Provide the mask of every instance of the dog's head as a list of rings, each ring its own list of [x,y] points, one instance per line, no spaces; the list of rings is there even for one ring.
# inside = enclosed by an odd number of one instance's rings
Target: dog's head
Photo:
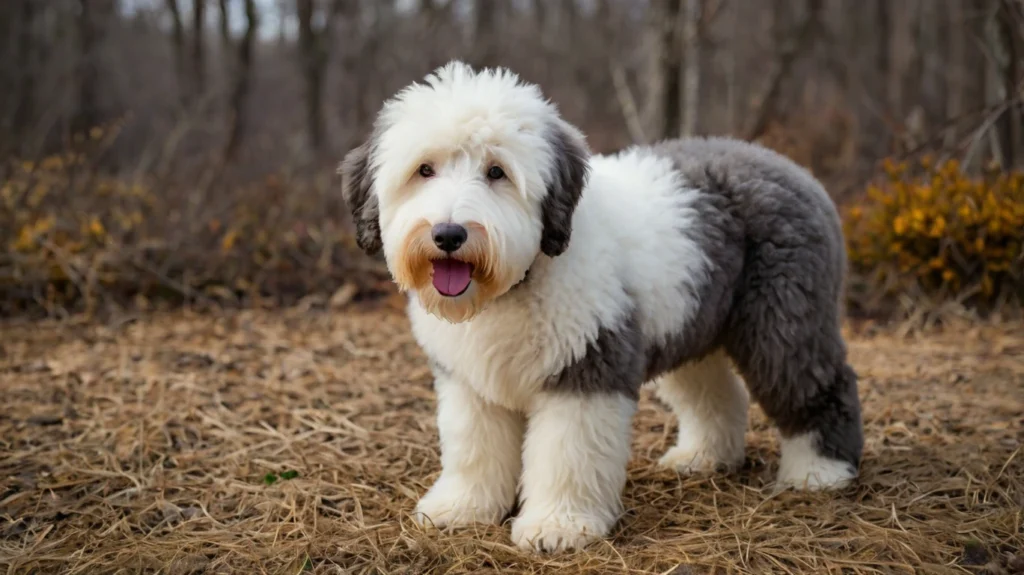
[[[341,166],[343,196],[353,215],[359,246],[370,255],[382,250],[393,278],[403,291],[414,291],[426,311],[453,322],[466,321],[521,280],[539,254],[555,257],[568,248],[574,211],[587,180],[589,151],[581,132],[563,120],[537,86],[523,82],[507,69],[475,71],[462,62],[453,62],[405,88],[382,106],[369,141],[349,152]]]

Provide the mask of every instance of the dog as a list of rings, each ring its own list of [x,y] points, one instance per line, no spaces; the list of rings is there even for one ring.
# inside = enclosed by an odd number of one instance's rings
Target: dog
[[[441,474],[414,509],[417,522],[441,528],[502,522],[520,498],[510,535],[517,546],[539,552],[574,550],[607,536],[621,514],[632,423],[642,385],[649,383],[678,417],[678,438],[659,463],[685,474],[737,468],[744,462],[749,397],[756,400],[781,434],[780,488],[830,489],[848,486],[857,478],[863,443],[856,374],[848,364],[840,328],[846,265],[843,235],[835,205],[815,177],[785,157],[754,144],[724,138],[686,138],[627,148],[613,155],[593,155],[581,131],[566,121],[538,87],[505,68],[479,70],[455,60],[404,88],[382,105],[368,139],[345,155],[340,168],[342,196],[352,215],[358,246],[370,255],[382,253],[395,284],[407,295],[411,331],[429,359],[437,397]]]

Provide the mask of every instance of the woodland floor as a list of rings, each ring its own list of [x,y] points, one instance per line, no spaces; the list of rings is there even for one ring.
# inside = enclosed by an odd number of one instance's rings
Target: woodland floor
[[[848,330],[852,363],[860,375],[867,446],[859,485],[835,494],[772,493],[772,477],[778,462],[777,444],[758,408],[752,408],[746,467],[733,474],[683,478],[654,466],[676,433],[668,412],[645,391],[635,426],[635,447],[625,494],[626,513],[610,539],[575,554],[538,558],[510,547],[508,525],[443,535],[418,529],[407,515],[440,471],[430,374],[401,313],[385,304],[333,312],[298,308],[203,315],[182,311],[103,322],[0,322],[0,572],[15,573],[430,573],[871,573],[1024,573],[1024,326],[958,326],[910,336],[889,328]]]

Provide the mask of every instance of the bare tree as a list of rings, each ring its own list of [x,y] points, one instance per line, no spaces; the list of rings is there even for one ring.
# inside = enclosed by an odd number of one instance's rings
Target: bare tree
[[[15,57],[21,64],[13,115],[12,130],[16,138],[23,139],[35,115],[34,106],[36,79],[39,64],[36,57],[35,24],[35,0],[20,0],[19,5],[20,12],[17,16],[17,52]]]
[[[230,100],[229,133],[223,156],[226,162],[234,161],[244,137],[246,125],[245,118],[245,109],[250,89],[253,52],[256,34],[259,23],[259,16],[254,0],[244,0],[244,4],[246,20],[246,28],[243,36],[238,43]],[[228,16],[226,11],[222,11],[222,20],[226,22]],[[223,23],[223,28],[227,30],[227,24]]]
[[[205,16],[206,0],[193,0],[193,24],[191,60],[192,58],[193,93],[195,97],[201,98],[206,92],[205,47]]]
[[[345,8],[344,4],[349,0],[332,0],[328,13],[324,15],[323,22],[318,26],[314,23],[316,8],[314,0],[297,0],[297,9],[300,53],[305,89],[307,133],[310,147],[314,154],[320,153],[324,144],[323,106],[322,101],[324,75],[329,56],[329,48],[332,37],[331,33],[334,17]]]
[[[683,66],[682,101],[682,123],[680,131],[682,135],[692,135],[696,132],[699,106],[701,64],[701,38],[702,0],[685,0],[683,15],[683,54],[684,62]]]
[[[77,103],[75,112],[71,124],[71,129],[76,132],[85,132],[100,122],[98,98],[100,60],[99,47],[104,35],[105,24],[114,11],[112,0],[79,0],[79,12],[77,25],[78,33]]]
[[[805,19],[798,27],[793,37],[782,41],[781,45],[777,46],[776,61],[763,96],[760,100],[760,107],[751,128],[747,131],[747,139],[757,139],[765,133],[776,113],[783,85],[790,75],[796,60],[810,48],[820,24],[819,20],[824,0],[807,0]]]
[[[946,104],[946,119],[957,119],[964,111],[964,99],[963,87],[965,75],[966,57],[966,36],[964,28],[964,10],[963,3],[959,0],[949,0],[944,11],[948,19],[949,38],[948,38],[949,50],[945,77],[947,97]],[[947,145],[951,142],[951,138],[947,137]]]
[[[223,154],[236,174],[264,174],[290,155],[297,135],[310,160],[303,168],[313,171],[336,161],[335,149],[363,138],[383,98],[445,60],[457,57],[483,66],[508,65],[536,83],[586,132],[594,148],[608,152],[630,143],[692,133],[758,136],[819,167],[841,165],[845,187],[855,186],[887,154],[917,153],[919,142],[961,157],[969,170],[998,158],[1007,166],[1024,160],[1021,109],[1022,7],[1019,0],[773,0],[765,3],[728,0],[388,0],[204,0],[131,0],[134,11],[112,9],[117,0],[8,0],[0,4],[0,158],[13,153],[48,153],[57,150],[69,125],[80,131],[129,110],[135,113],[106,157],[126,165],[141,157],[138,173],[172,155],[175,175],[209,166],[208,159]],[[197,114],[181,114],[195,106],[202,87],[224,91],[220,105],[205,108],[197,131]],[[276,20],[262,45],[244,10]],[[837,150],[857,150],[854,158],[820,160]],[[266,111],[266,121],[246,120],[246,109]],[[147,142],[154,151],[137,152]],[[418,10],[400,10],[412,2]]]
[[[504,0],[475,0],[474,5],[474,51],[473,64],[479,68],[497,66],[500,62],[498,57],[499,49],[496,33],[499,25],[500,15],[500,9],[504,4]]]
[[[1020,20],[1022,16],[1018,2],[1007,0],[1001,0],[997,17],[998,29],[994,49],[1002,74],[1002,93],[1006,109],[1003,113],[998,124],[1000,146],[1003,157],[1003,165],[1007,167],[1014,166],[1018,161],[1024,145],[1022,141],[1023,121],[1021,100],[1024,95],[1024,90],[1022,86]]]
[[[888,110],[895,110],[898,106],[899,97],[898,92],[899,85],[898,80],[891,77],[893,67],[891,54],[892,50],[893,21],[892,14],[893,7],[890,0],[876,0],[874,8],[876,16],[876,38],[878,43],[876,61],[877,71],[881,76],[886,90],[885,95]]]
[[[172,20],[172,38],[175,66],[181,102],[186,106],[188,102],[189,82],[186,65],[186,56],[185,33],[180,7],[178,0],[166,0],[167,8]]]
[[[219,16],[218,25],[218,29],[220,37],[221,47],[221,51],[226,55],[230,50],[232,42],[230,30],[230,14],[228,8],[228,0],[218,0]]]
[[[658,132],[662,138],[679,137],[682,124],[682,92],[681,77],[682,55],[682,32],[681,28],[682,10],[682,0],[655,0],[651,16],[651,20],[656,33],[657,45],[655,52],[657,60],[651,74],[652,94],[657,94],[657,105],[659,110],[660,124]]]

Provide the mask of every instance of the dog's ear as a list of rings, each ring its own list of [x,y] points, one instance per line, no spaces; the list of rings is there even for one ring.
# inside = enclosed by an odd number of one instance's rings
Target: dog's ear
[[[544,254],[553,257],[560,255],[568,248],[572,227],[573,214],[587,182],[589,174],[589,159],[590,152],[583,136],[576,128],[561,120],[553,124],[547,136],[554,158],[553,168],[547,183],[547,192],[542,205],[542,228],[541,249]]]
[[[344,159],[339,170],[341,177],[342,196],[350,211],[356,228],[356,240],[359,247],[370,255],[375,255],[382,247],[378,200],[372,190],[373,183],[370,168],[371,142],[368,142],[350,151]]]

